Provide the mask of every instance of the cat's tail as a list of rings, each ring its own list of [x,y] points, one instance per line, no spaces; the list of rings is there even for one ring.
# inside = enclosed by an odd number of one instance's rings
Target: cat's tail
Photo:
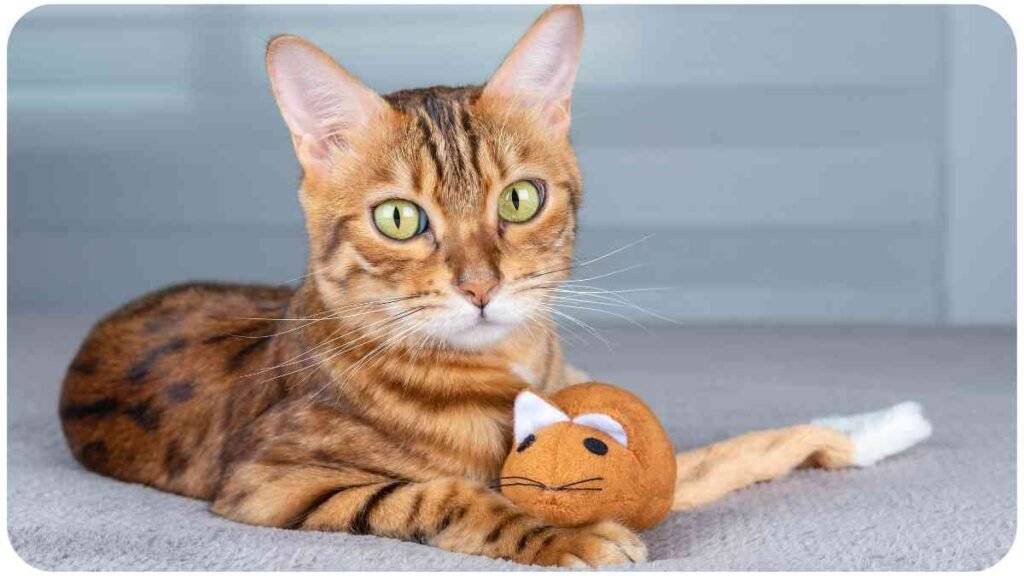
[[[932,432],[931,424],[924,416],[920,405],[914,402],[905,402],[880,411],[848,416],[832,416],[815,420],[808,424],[749,433],[708,446],[677,454],[677,480],[673,510],[688,509],[714,501],[728,493],[755,483],[780,478],[797,467],[814,466],[830,469],[870,466],[885,458],[904,451],[926,439]]]

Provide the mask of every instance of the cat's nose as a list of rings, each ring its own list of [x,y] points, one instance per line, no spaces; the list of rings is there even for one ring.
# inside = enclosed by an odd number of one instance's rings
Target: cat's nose
[[[481,279],[472,279],[461,281],[456,284],[456,289],[472,303],[476,306],[482,309],[489,303],[497,288],[499,283],[498,279],[494,277],[488,277]]]

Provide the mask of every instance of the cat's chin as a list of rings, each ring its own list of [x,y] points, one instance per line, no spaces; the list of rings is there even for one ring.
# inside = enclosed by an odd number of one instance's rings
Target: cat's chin
[[[460,330],[453,330],[442,336],[443,341],[451,347],[471,351],[488,349],[497,345],[506,339],[512,330],[513,326],[509,324],[496,322],[492,320],[480,319],[473,324]]]

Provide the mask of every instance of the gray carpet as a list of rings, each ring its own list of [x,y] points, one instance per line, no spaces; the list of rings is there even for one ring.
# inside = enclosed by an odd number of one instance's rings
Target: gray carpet
[[[612,352],[599,342],[571,347],[568,354],[595,376],[632,388],[650,401],[680,449],[750,430],[799,422],[835,411],[867,411],[907,399],[919,399],[936,427],[931,440],[872,469],[837,472],[803,471],[781,481],[755,486],[699,511],[677,514],[644,535],[652,560],[638,568],[658,570],[900,570],[904,569],[971,570],[992,566],[1010,548],[1015,530],[1015,388],[1012,373],[1013,334],[1006,330],[948,330],[909,328],[790,328],[696,327],[657,331],[605,330]],[[365,536],[295,532],[238,525],[209,514],[205,503],[107,479],[82,470],[66,452],[55,415],[59,379],[89,320],[72,318],[13,317],[9,324],[9,535],[17,552],[35,567],[65,570],[274,570],[514,569],[511,563],[448,553],[418,545]]]

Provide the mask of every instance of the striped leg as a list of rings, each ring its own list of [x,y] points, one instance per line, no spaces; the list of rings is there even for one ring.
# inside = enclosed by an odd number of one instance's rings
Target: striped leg
[[[234,471],[213,503],[214,512],[241,522],[297,529],[334,531],[390,537],[432,545],[451,551],[505,559],[526,564],[572,566],[595,566],[643,561],[647,550],[637,537],[626,528],[610,521],[576,529],[555,528],[531,517],[502,496],[480,484],[460,478],[447,478],[418,482],[355,470],[301,466],[284,467],[259,464],[247,464]]]

